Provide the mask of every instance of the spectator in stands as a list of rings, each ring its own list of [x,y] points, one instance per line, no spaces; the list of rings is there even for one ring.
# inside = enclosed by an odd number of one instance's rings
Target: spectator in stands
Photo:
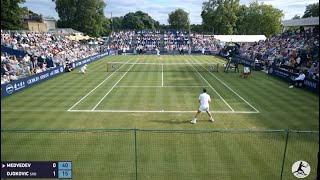
[[[289,87],[289,88],[293,88],[294,86],[299,87],[299,88],[303,86],[303,82],[305,78],[305,75],[302,70],[301,72],[300,70],[299,75],[299,76],[293,79],[290,86]]]
[[[30,56],[28,54],[24,54],[26,55],[22,58],[22,62],[29,63],[30,61]]]
[[[2,75],[1,78],[1,84],[5,84],[10,82],[10,80],[9,76],[5,74],[6,75]]]
[[[301,64],[301,60],[300,56],[297,56],[295,63],[295,68],[299,67]]]
[[[308,76],[312,77],[315,73],[316,75],[316,72],[318,68],[316,63],[313,63],[309,69],[307,70]]]
[[[289,60],[288,67],[288,71],[293,73],[294,72],[295,62],[294,58],[292,56]]]
[[[10,74],[10,81],[14,81],[19,79],[19,77],[15,74]]]
[[[8,75],[9,74],[9,70],[7,69],[7,65],[6,64],[2,64],[1,73],[1,75]]]

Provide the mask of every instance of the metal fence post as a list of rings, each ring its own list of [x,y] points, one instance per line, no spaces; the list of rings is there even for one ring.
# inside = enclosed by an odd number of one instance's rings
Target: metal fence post
[[[138,171],[137,164],[137,140],[136,133],[137,129],[135,127],[134,132],[134,145],[135,159],[135,180],[139,179],[138,178],[138,172],[137,169]]]
[[[289,130],[285,130],[286,134],[285,144],[283,157],[281,171],[280,180],[282,180],[283,173],[285,161],[287,148],[288,141],[289,135]]]

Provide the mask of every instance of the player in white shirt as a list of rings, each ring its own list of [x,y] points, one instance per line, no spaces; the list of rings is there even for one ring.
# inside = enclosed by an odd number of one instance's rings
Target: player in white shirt
[[[160,50],[157,48],[155,49],[157,54],[158,59],[162,59],[160,57]]]
[[[82,66],[79,72],[80,73],[81,73],[85,74],[87,70],[87,64],[83,65],[85,66]]]
[[[198,101],[199,99],[200,105],[200,106],[198,110],[195,115],[194,119],[190,122],[193,124],[195,124],[199,115],[202,111],[206,111],[206,113],[207,113],[209,117],[209,121],[212,122],[214,121],[213,117],[212,117],[210,112],[209,111],[209,104],[211,101],[210,94],[209,96],[206,92],[206,89],[203,89],[203,93],[201,94],[200,95]]]

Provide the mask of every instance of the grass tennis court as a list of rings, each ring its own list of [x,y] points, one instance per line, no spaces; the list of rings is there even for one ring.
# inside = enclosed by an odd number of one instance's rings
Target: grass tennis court
[[[211,56],[189,55],[182,56],[174,55],[164,55],[159,59],[153,55],[120,55],[103,58],[88,65],[88,74],[78,74],[79,69],[64,74],[1,100],[1,161],[64,161],[71,160],[73,164],[73,179],[152,179],[279,179],[287,133],[268,130],[276,130],[319,131],[319,96],[302,89],[289,89],[287,83],[259,71],[252,71],[252,79],[244,79],[232,71],[228,73],[211,71],[210,65],[221,68],[224,60]],[[291,167],[294,162],[303,159],[311,165],[311,173],[307,179],[315,178],[319,137],[319,133],[289,133],[286,158],[284,164],[283,179],[295,179],[291,172]],[[205,87],[213,100],[210,107],[215,121],[210,123],[205,113],[200,115],[197,124],[190,123],[199,105],[196,99]],[[107,69],[114,64],[114,70]]]

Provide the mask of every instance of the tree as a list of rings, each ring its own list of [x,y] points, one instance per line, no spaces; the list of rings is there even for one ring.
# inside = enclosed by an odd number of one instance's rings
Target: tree
[[[198,24],[192,24],[191,27],[191,32],[195,33],[199,33],[200,34],[204,33],[203,30],[203,26]]]
[[[134,14],[143,22],[145,30],[146,29],[153,29],[155,28],[154,24],[155,26],[155,20],[148,15],[148,14],[141,11],[138,11]]]
[[[113,31],[118,31],[124,28],[122,26],[124,17],[122,16],[120,17],[112,17],[111,26],[112,24]]]
[[[142,20],[140,19],[139,18],[139,17],[134,14],[136,13],[129,13],[125,15],[123,20],[123,24],[122,24],[124,29],[144,29],[144,25]]]
[[[292,19],[300,19],[301,17],[300,16],[296,14]]]
[[[281,10],[274,8],[270,5],[260,4],[253,2],[255,3],[250,3],[249,8],[248,6],[248,11],[245,17],[244,22],[247,31],[246,33],[250,35],[262,34],[268,36],[275,34],[277,34],[281,32],[281,18],[284,16]]]
[[[156,21],[150,16],[148,14],[141,11],[134,12],[136,13],[131,12],[127,14],[123,17],[122,26],[125,29],[154,29]]]
[[[179,8],[179,9],[176,10],[169,13],[168,22],[172,29],[179,29],[188,30],[189,22],[189,20],[188,13],[183,10]]]
[[[236,23],[236,27],[234,29],[234,34],[245,35],[247,31],[247,28],[245,24],[245,17],[247,16],[248,8],[246,5],[242,5],[238,8],[240,9],[236,12],[237,19]]]
[[[25,2],[25,0],[1,0],[1,29],[13,30],[17,30],[22,29],[24,28],[22,20],[22,16],[25,11],[23,8],[19,7],[19,2],[20,4]]]
[[[204,30],[206,31],[210,31],[215,34],[234,34],[234,32],[236,25],[237,18],[236,13],[238,12],[239,8],[239,0],[210,0],[207,2],[203,2],[202,12],[201,14],[203,22]]]
[[[106,5],[104,1],[98,0],[56,0],[56,10],[58,13],[60,18],[57,23],[57,26],[61,28],[72,28],[85,33],[91,36],[97,37],[100,36],[105,35],[108,31],[109,26],[109,22],[104,15],[103,10]]]
[[[312,4],[311,4],[307,6],[306,5],[306,9],[303,16],[302,16],[303,18],[314,17],[319,17],[319,2],[316,3]]]

